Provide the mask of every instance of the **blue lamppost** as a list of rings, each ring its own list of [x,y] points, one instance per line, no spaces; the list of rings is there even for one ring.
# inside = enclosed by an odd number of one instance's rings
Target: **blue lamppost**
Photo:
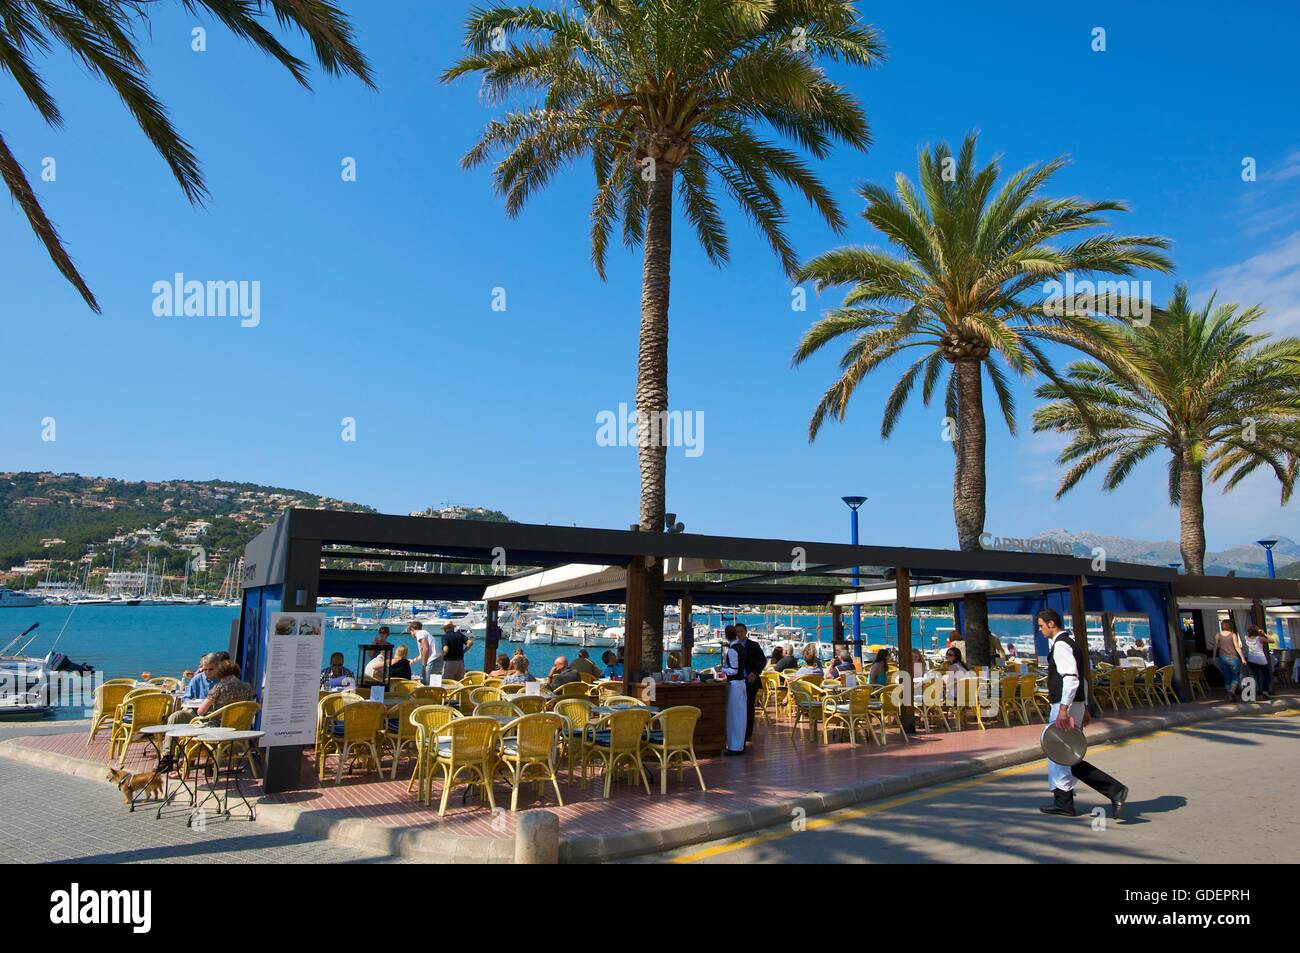
[[[1256,543],[1266,549],[1266,554],[1268,575],[1270,579],[1276,579],[1275,565],[1273,557],[1272,549],[1280,541],[1277,539],[1260,539]],[[1280,649],[1286,640],[1284,625],[1282,619],[1278,618],[1276,622],[1279,639],[1278,645]]]
[[[856,546],[859,541],[858,509],[868,500],[864,496],[845,496],[841,498],[851,511],[851,543]],[[862,657],[861,606],[855,603],[853,607],[854,653],[860,660]],[[854,565],[852,571],[852,580],[855,590],[859,585],[859,567]]]

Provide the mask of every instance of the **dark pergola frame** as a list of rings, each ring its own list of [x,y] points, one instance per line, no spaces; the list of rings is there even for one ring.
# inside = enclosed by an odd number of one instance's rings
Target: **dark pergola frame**
[[[1170,568],[1111,562],[1103,575],[1095,572],[1089,559],[1060,555],[989,551],[978,552],[678,533],[660,533],[523,523],[464,520],[292,508],[247,545],[241,588],[282,587],[284,611],[315,611],[319,596],[483,600],[486,587],[570,563],[626,567],[623,587],[561,600],[567,602],[624,603],[628,620],[641,618],[646,564],[675,557],[781,564],[800,559],[804,570],[723,569],[697,575],[721,578],[666,580],[665,603],[680,602],[685,621],[696,599],[719,605],[825,605],[832,614],[833,642],[845,643],[842,614],[833,604],[835,596],[856,589],[847,577],[842,584],[790,582],[799,577],[832,577],[852,567],[884,567],[895,583],[900,659],[911,653],[911,585],[925,581],[990,579],[1069,586],[1074,630],[1086,631],[1083,591],[1089,576],[1156,584],[1168,591],[1170,644],[1179,694],[1185,693],[1185,670],[1175,596],[1216,595],[1300,602],[1300,581],[1180,576]],[[325,559],[407,562],[459,562],[469,565],[492,565],[504,555],[507,573],[432,573],[322,567]],[[296,787],[301,754],[297,749],[268,748],[266,791]],[[640,627],[628,625],[624,636],[625,680],[628,687],[642,674],[634,668],[642,654]],[[495,656],[498,602],[487,601],[489,637],[484,644],[485,658]],[[247,603],[241,612],[240,631],[246,634]],[[510,566],[529,567],[511,575]]]

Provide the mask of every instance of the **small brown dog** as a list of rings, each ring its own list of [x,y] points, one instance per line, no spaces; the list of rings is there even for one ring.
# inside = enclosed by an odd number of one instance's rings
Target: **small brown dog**
[[[124,803],[133,807],[138,796],[143,792],[145,800],[153,800],[162,796],[164,784],[164,775],[160,772],[146,772],[132,773],[110,768],[106,779],[116,785],[123,795]]]

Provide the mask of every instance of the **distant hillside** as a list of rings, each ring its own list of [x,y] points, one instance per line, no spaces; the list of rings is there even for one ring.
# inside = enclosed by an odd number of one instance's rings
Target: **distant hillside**
[[[1034,538],[1068,544],[1075,555],[1090,556],[1094,547],[1103,546],[1110,560],[1166,566],[1171,563],[1181,563],[1182,559],[1177,541],[1151,541],[1089,533],[1072,533],[1062,528],[1037,534]],[[1218,552],[1206,552],[1205,571],[1207,575],[1224,575],[1233,570],[1239,575],[1267,576],[1265,550],[1254,542],[1240,544]],[[1283,567],[1292,567],[1294,571],[1300,571],[1300,544],[1282,536],[1274,549],[1274,559],[1279,575],[1285,575]]]
[[[176,480],[134,482],[45,472],[0,472],[0,568],[8,570],[30,561],[41,567],[46,559],[64,567],[101,568],[115,560],[118,569],[136,568],[150,555],[155,563],[170,556],[178,567],[199,546],[218,563],[222,554],[240,555],[247,542],[288,507],[371,511],[365,506],[290,489],[221,480],[200,481]]]

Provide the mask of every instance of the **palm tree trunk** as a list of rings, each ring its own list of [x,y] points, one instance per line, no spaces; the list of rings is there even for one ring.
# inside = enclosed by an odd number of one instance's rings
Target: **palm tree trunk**
[[[986,480],[985,475],[986,427],[982,397],[981,363],[977,360],[960,360],[955,363],[958,403],[958,428],[956,438],[956,463],[954,479],[954,514],[960,548],[963,552],[981,550],[980,537],[984,533]],[[964,637],[967,663],[974,665],[989,665],[988,617],[987,600],[983,593],[973,593],[964,597]]]
[[[1203,472],[1201,463],[1192,461],[1190,453],[1184,453],[1180,471],[1180,500],[1179,505],[1180,527],[1180,546],[1184,572],[1191,575],[1203,575],[1206,546],[1204,527],[1203,488]]]
[[[673,169],[661,161],[649,186],[645,237],[636,405],[638,425],[638,451],[641,484],[640,523],[642,532],[664,532],[668,390],[668,315],[669,305]],[[645,580],[642,647],[641,658],[625,660],[645,673],[662,669],[663,641],[664,578],[662,561],[656,560],[647,569]]]

